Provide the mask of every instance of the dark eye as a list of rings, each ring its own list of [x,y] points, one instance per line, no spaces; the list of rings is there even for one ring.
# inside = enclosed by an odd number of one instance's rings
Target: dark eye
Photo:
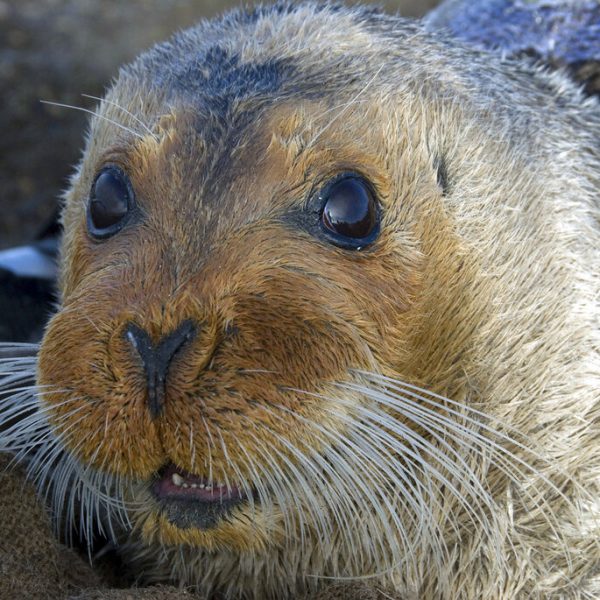
[[[367,181],[358,175],[348,175],[340,178],[326,186],[319,196],[322,202],[321,224],[329,238],[338,245],[348,248],[360,249],[374,241],[378,234],[378,218],[376,201],[371,187]]]
[[[88,206],[88,229],[92,236],[99,239],[103,239],[115,234],[122,228],[134,204],[134,200],[130,182],[127,176],[121,171],[115,167],[108,167],[99,173],[92,186]]]

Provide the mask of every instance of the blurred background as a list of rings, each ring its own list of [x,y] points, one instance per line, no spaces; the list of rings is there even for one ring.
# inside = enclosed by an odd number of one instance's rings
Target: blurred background
[[[81,152],[87,115],[79,111],[43,104],[41,99],[93,109],[94,102],[81,94],[100,96],[120,66],[154,43],[167,37],[176,30],[190,26],[201,18],[213,16],[240,3],[234,0],[0,0],[0,166],[0,249],[28,242],[41,234],[51,221],[68,177]],[[386,10],[417,18],[437,4],[437,0],[398,0],[380,3]]]

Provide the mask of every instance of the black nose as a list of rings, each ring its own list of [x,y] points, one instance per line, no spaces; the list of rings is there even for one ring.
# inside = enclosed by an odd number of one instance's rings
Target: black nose
[[[155,346],[148,333],[134,323],[130,323],[126,328],[125,335],[140,357],[147,377],[147,401],[151,417],[155,418],[161,414],[164,403],[166,378],[171,361],[176,353],[186,341],[192,339],[195,333],[195,328],[192,321],[184,321],[176,330],[161,339]]]

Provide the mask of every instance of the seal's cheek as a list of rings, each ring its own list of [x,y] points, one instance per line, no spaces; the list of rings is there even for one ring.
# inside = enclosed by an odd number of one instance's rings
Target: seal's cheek
[[[74,304],[56,315],[51,321],[43,342],[39,358],[38,379],[44,404],[50,407],[50,420],[63,443],[83,461],[95,466],[108,465],[120,465],[119,471],[132,475],[127,465],[132,463],[131,458],[135,455],[135,473],[143,476],[154,472],[164,461],[158,437],[158,430],[145,407],[146,386],[143,377],[132,360],[120,328],[110,328],[111,323],[87,315],[88,306]]]

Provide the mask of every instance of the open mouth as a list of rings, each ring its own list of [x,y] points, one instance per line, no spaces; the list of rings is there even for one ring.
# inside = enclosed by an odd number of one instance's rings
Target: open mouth
[[[163,511],[170,522],[183,529],[190,528],[208,529],[216,527],[222,519],[231,513],[234,508],[247,501],[247,497],[242,490],[234,485],[227,485],[221,482],[211,481],[204,477],[191,474],[171,463],[162,469],[151,487],[152,492],[161,505]]]

